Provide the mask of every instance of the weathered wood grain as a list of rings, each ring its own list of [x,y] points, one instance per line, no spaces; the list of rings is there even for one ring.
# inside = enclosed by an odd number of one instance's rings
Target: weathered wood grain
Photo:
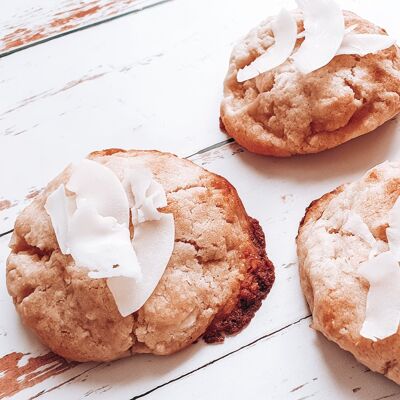
[[[42,0],[35,3],[29,0],[4,2],[1,6],[0,25],[0,55],[5,55],[34,44],[43,41],[95,24],[151,6],[166,0],[68,0],[58,1]]]

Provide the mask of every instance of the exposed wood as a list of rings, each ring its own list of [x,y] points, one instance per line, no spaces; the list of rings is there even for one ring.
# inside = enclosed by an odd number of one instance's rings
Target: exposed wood
[[[46,380],[51,377],[62,373],[76,366],[76,363],[70,363],[53,353],[49,353],[35,357],[29,357],[29,353],[20,353],[12,352],[0,358],[0,399],[14,395],[22,390],[36,385]]]
[[[1,7],[0,26],[0,54],[9,54],[18,50],[42,41],[95,24],[148,7],[164,1],[162,0],[70,0],[57,1],[43,0],[34,3],[29,0],[4,2]]]

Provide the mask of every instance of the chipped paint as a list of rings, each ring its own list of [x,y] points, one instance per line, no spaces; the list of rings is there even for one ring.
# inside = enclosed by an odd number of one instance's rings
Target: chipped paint
[[[35,198],[42,190],[43,189],[40,189],[32,188],[27,195],[26,194],[25,200],[31,200]]]
[[[78,363],[72,362],[68,362],[64,359],[52,353],[26,359],[24,359],[28,354],[14,352],[0,358],[0,399],[14,395],[22,390],[35,385],[51,377],[62,373],[75,367]]]
[[[10,208],[14,205],[10,202],[12,201],[6,200],[0,200],[0,211],[2,211]]]
[[[128,12],[138,7],[139,0],[96,0],[88,2],[84,2],[77,0],[64,4],[58,3],[58,7],[63,7],[64,9],[50,9],[38,8],[31,11],[29,17],[23,14],[15,16],[13,22],[13,26],[5,24],[6,28],[0,34],[0,53],[6,53],[27,45],[49,38],[56,36],[59,34],[108,19],[117,15]],[[14,24],[19,18],[21,22],[18,26]],[[32,26],[25,26],[27,20]]]

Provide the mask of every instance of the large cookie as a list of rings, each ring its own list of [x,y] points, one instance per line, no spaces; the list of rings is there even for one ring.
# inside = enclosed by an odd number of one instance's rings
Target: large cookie
[[[400,384],[400,331],[384,339],[375,342],[361,335],[361,329],[366,316],[367,297],[371,285],[360,273],[360,266],[371,257],[371,250],[380,254],[388,250],[386,230],[388,225],[389,213],[400,194],[400,163],[390,163],[386,162],[369,171],[359,181],[342,186],[311,203],[300,226],[297,241],[301,283],[305,295],[313,316],[312,327],[321,332],[329,339],[335,342],[344,349],[350,352],[361,362],[373,370],[381,373]],[[364,229],[350,229],[348,223],[350,213],[359,216],[373,234],[372,244],[367,241]]]
[[[175,241],[173,253],[168,265],[154,292],[141,309],[124,319],[120,314],[104,279],[89,279],[86,270],[76,267],[71,256],[60,252],[50,219],[44,208],[47,197],[62,183],[67,183],[72,167],[68,167],[18,216],[10,245],[12,250],[7,262],[7,287],[23,322],[37,333],[43,342],[55,352],[69,359],[80,361],[96,360],[100,361],[116,359],[134,353],[151,353],[165,355],[178,351],[203,336],[206,342],[223,342],[224,335],[236,333],[248,324],[270,290],[274,280],[274,269],[265,252],[264,235],[258,222],[247,215],[235,189],[224,179],[174,155],[152,151],[105,150],[91,154],[89,158],[110,167],[118,176],[128,160],[132,165],[143,164],[151,170],[156,180],[163,185],[169,201],[165,211],[173,214],[175,222]],[[157,242],[153,249],[157,253]]]
[[[393,46],[380,52],[362,57],[355,55],[345,55],[337,56],[326,66],[306,75],[299,73],[290,58],[280,66],[243,83],[237,83],[238,70],[248,65],[274,43],[271,27],[271,17],[254,29],[233,48],[229,68],[224,84],[224,96],[221,106],[221,119],[228,134],[235,138],[237,142],[252,152],[273,156],[286,157],[297,154],[315,153],[332,148],[375,129],[394,116],[400,111],[400,66],[399,47]],[[344,12],[346,28],[356,25],[355,31],[359,33],[370,33],[385,34],[384,30],[350,12]],[[299,32],[303,30],[302,13],[295,12]],[[299,47],[303,39],[298,39],[296,46]]]

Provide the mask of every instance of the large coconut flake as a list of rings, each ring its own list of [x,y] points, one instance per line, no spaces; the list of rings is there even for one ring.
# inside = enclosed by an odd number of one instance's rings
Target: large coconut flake
[[[97,210],[99,214],[104,217],[114,217],[118,223],[128,226],[129,222],[129,205],[127,196],[120,181],[113,171],[105,166],[97,162],[91,160],[85,159],[75,166],[70,179],[66,186],[66,188],[77,195],[77,203],[82,199],[89,201]]]
[[[249,65],[238,71],[237,78],[237,82],[243,82],[275,68],[284,63],[289,58],[293,51],[297,38],[297,26],[296,21],[292,14],[283,8],[271,24],[275,42],[267,51],[256,59]]]
[[[64,186],[60,185],[47,199],[45,208],[50,217],[61,251],[65,254],[71,254],[77,267],[88,269],[88,276],[93,279],[105,278],[121,315],[126,316],[138,310],[145,302],[154,290],[166,268],[174,247],[174,219],[172,214],[159,213],[158,208],[167,206],[167,198],[162,185],[155,181],[150,170],[140,167],[134,168],[127,172],[128,179],[123,180],[125,187],[111,169],[95,161],[85,160],[74,167],[72,175],[66,186],[72,194],[66,195]],[[134,227],[134,238],[131,242],[129,227],[129,209],[132,205],[132,214],[137,216]]]
[[[71,219],[69,224],[68,241],[70,252],[75,261],[76,265],[89,270],[88,277],[97,279],[117,276],[141,278],[141,270],[135,253],[131,244],[129,229],[125,226],[118,223],[115,218],[101,216],[89,201],[82,201]]]
[[[135,229],[135,235],[133,241],[133,246],[136,252],[138,260],[143,272],[143,276],[140,282],[134,279],[124,278],[111,278],[107,280],[107,284],[114,297],[115,301],[122,316],[126,316],[140,309],[153,292],[162,276],[171,256],[174,246],[174,219],[172,214],[162,214],[159,220],[145,222],[138,225]]]
[[[316,70],[326,65],[334,58],[342,43],[345,32],[345,27],[343,14],[339,5],[333,0],[295,0],[303,13],[305,33],[305,39],[296,53],[292,57],[297,68],[302,73],[307,74]]]
[[[384,339],[394,334],[398,331],[400,320],[400,270],[399,263],[390,251],[381,254],[367,261],[360,266],[358,271],[361,276],[368,280],[370,286],[367,297],[366,312],[365,319],[360,332],[361,336],[375,341]]]
[[[362,56],[380,51],[390,47],[396,43],[395,39],[391,37],[386,35],[372,34],[360,34],[351,32],[345,35],[341,45],[336,55],[349,55],[354,54]]]
[[[68,234],[69,220],[76,208],[74,199],[68,198],[66,195],[64,185],[60,185],[56,190],[49,195],[44,206],[47,213],[50,217],[53,228],[55,232],[56,238],[61,251],[64,254],[69,254]]]

